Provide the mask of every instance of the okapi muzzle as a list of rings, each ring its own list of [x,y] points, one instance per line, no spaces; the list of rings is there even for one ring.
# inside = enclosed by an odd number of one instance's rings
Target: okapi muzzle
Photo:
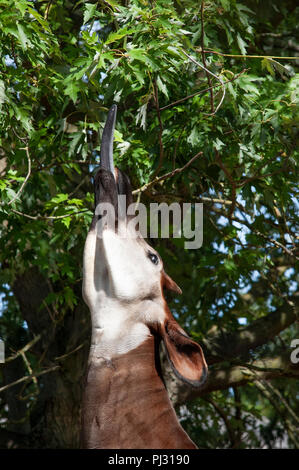
[[[84,252],[83,283],[83,297],[91,312],[92,324],[92,336],[86,385],[84,394],[82,418],[83,446],[90,448],[193,448],[194,444],[179,425],[167,394],[161,373],[158,349],[159,341],[163,341],[171,367],[179,379],[195,387],[201,387],[207,378],[207,366],[201,347],[187,335],[174,318],[168,307],[163,294],[165,288],[181,294],[180,288],[166,273],[160,256],[136,231],[129,222],[132,216],[127,216],[127,209],[133,201],[130,179],[113,164],[113,137],[117,108],[114,104],[109,111],[102,138],[100,167],[94,179],[95,201],[95,213],[86,241]],[[109,222],[102,223],[100,235],[98,229],[101,218],[98,207],[109,203],[117,215],[115,227],[110,226]],[[120,207],[119,196],[125,196]]]

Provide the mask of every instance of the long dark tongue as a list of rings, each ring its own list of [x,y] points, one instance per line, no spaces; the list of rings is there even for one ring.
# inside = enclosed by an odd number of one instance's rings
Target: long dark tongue
[[[100,155],[100,167],[111,171],[114,176],[113,150],[114,131],[117,111],[117,107],[114,103],[109,110],[102,136]]]

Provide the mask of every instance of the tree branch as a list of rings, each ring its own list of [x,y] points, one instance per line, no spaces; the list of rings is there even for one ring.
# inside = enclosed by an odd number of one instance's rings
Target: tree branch
[[[254,384],[256,380],[268,380],[280,377],[299,378],[299,364],[293,364],[290,360],[290,351],[279,354],[275,358],[269,357],[255,361],[251,364],[237,365],[231,365],[227,366],[221,365],[210,367],[207,382],[201,389],[194,389],[185,386],[176,397],[181,401],[175,405],[197,398],[204,396],[214,391],[223,390],[233,387],[238,387],[243,386],[250,382]]]
[[[157,86],[156,79],[154,79],[153,82],[154,97],[154,101],[156,109],[159,125],[160,130],[159,131],[159,142],[160,152],[158,165],[154,173],[155,177],[158,173],[162,165],[164,157],[164,149],[162,137],[163,133],[163,125],[161,117],[160,109],[159,104],[158,88]]]
[[[14,360],[21,355],[22,355],[30,349],[34,344],[40,340],[41,336],[39,333],[38,335],[33,338],[33,340],[26,344],[22,349],[18,351],[13,355],[9,357],[5,360],[5,363],[7,363]]]
[[[199,152],[186,163],[183,167],[174,169],[174,170],[165,174],[160,177],[156,177],[155,179],[139,188],[133,191],[132,194],[137,194],[145,191],[152,186],[157,183],[164,180],[172,177],[176,174],[180,173],[183,171],[194,162],[197,158],[203,154],[203,152]]]
[[[201,35],[202,61],[205,68],[206,68],[206,64],[204,46],[204,1],[202,0],[201,7]],[[206,76],[207,78],[210,91],[211,112],[213,115],[215,111],[214,104],[214,96],[213,91],[211,78],[209,73],[206,72]]]
[[[293,443],[296,449],[298,446],[298,442],[296,436],[297,429],[294,426],[285,415],[285,414],[279,405],[280,405],[280,401],[276,399],[268,385],[271,385],[263,380],[258,379],[255,381],[255,385],[260,391],[268,400],[281,418],[283,422],[288,434],[290,439]]]
[[[210,338],[208,337],[201,341],[207,362],[211,364],[234,358],[238,356],[246,354],[250,350],[254,349],[268,342],[286,328],[292,324],[297,320],[298,310],[298,301],[295,297],[290,300],[285,300],[284,304],[275,311],[255,321],[249,326],[240,329],[232,333],[220,332],[216,332]],[[296,305],[292,302],[297,300]]]
[[[72,213],[59,216],[45,216],[37,215],[33,216],[29,214],[23,213],[17,210],[11,209],[10,208],[11,212],[12,212],[16,214],[32,220],[57,220],[62,219],[68,217],[72,217],[79,214],[90,211],[88,210],[90,209],[85,209],[75,212]]]
[[[243,69],[243,70],[232,78],[232,79],[224,81],[225,82],[215,84],[211,87],[206,88],[202,90],[200,90],[192,94],[180,99],[173,102],[159,109],[162,111],[178,104],[194,97],[200,94],[202,94],[211,90],[215,88],[220,87],[226,84],[234,81],[247,71],[250,69]]]
[[[230,448],[234,448],[235,444],[235,434],[230,422],[230,420],[228,416],[215,400],[209,397],[204,397],[204,400],[212,405],[216,411],[222,419],[226,427],[227,431],[231,444]]]
[[[30,381],[38,377],[61,368],[59,367],[61,366],[57,365],[52,367],[51,367],[42,371],[38,373],[31,374],[23,377],[15,381],[0,388],[0,392],[2,392],[20,383]]]
[[[236,203],[236,184],[234,179],[223,163],[220,156],[218,151],[216,151],[216,160],[226,176],[230,183],[231,187],[231,194],[232,204],[229,210],[229,214],[228,217],[230,221],[232,216],[233,215]]]
[[[243,214],[244,219],[242,220],[232,214],[231,208],[229,216],[228,214],[222,210],[214,206],[210,206],[211,211],[221,215],[228,219],[232,221],[238,222],[239,224],[247,226],[251,231],[253,233],[262,238],[268,242],[283,250],[286,254],[295,259],[299,260],[298,256],[296,256],[294,248],[291,250],[289,249],[281,243],[274,239],[269,237],[252,227],[252,223],[248,222],[245,218]],[[236,201],[235,205],[236,207],[241,208],[241,207]],[[240,211],[246,213],[246,211],[242,209]],[[279,226],[275,225],[273,226],[276,228]],[[197,200],[201,200],[198,197]]]
[[[298,60],[298,56],[285,57],[281,56],[257,55],[252,55],[232,54],[227,54],[212,50],[207,50],[203,51],[206,53],[210,53],[226,57],[238,58],[242,58],[246,59],[251,58],[257,59],[255,58],[262,59],[271,59],[290,60]]]
[[[226,91],[225,92],[224,82],[216,75],[204,66],[197,61],[191,56],[188,54],[182,49],[183,54],[192,62],[204,70],[205,70],[205,72],[216,78],[220,83],[222,87],[222,91],[223,93],[219,103],[218,104],[216,108],[212,114],[214,114],[218,111],[222,104],[225,97]]]

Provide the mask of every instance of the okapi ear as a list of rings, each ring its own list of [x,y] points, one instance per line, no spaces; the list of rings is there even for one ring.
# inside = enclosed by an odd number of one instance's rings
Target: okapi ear
[[[108,170],[100,168],[97,173],[94,179],[95,204],[96,209],[99,203],[111,203],[117,212],[117,206],[118,202],[117,197],[117,186],[113,174]]]
[[[162,273],[162,287],[175,292],[179,294],[182,294],[182,290],[180,288],[167,273],[163,270]]]
[[[127,206],[133,202],[132,189],[129,177],[119,169],[117,167],[116,170],[117,174],[116,176],[117,184],[118,194],[122,195],[126,195],[127,202]]]
[[[183,381],[195,387],[201,387],[207,378],[207,365],[201,347],[196,342],[192,340],[173,318],[171,319],[167,319],[161,329],[161,334],[166,350],[169,361],[177,377]]]
[[[132,189],[129,177],[119,169],[115,167],[116,173],[116,178],[118,194],[121,195],[125,196],[125,201],[119,200],[120,204],[124,206],[119,208],[120,210],[120,214],[119,212],[120,217],[125,218],[127,215],[127,210],[129,205],[133,203]]]
[[[94,178],[94,183],[95,205],[94,214],[91,225],[90,230],[94,230],[97,226],[97,222],[101,219],[103,215],[99,205],[102,204],[110,204],[110,207],[114,207],[114,214],[118,214],[118,208],[117,187],[114,176],[111,171],[100,167]],[[111,220],[112,228],[115,228],[113,222],[113,214],[107,214],[109,222],[109,224]]]

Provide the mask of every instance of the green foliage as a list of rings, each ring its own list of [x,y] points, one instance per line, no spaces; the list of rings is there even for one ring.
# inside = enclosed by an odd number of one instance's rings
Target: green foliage
[[[294,56],[295,2],[287,2],[289,10],[279,2],[261,2],[254,0],[205,2],[202,31],[201,3],[188,0],[77,2],[64,1],[46,2],[1,0],[0,5],[0,178],[1,266],[0,283],[4,301],[0,321],[0,334],[8,343],[8,348],[16,349],[30,340],[32,332],[24,322],[16,298],[11,296],[16,280],[34,266],[50,281],[53,291],[44,299],[48,309],[55,312],[55,326],[62,325],[82,301],[80,290],[83,245],[92,216],[93,198],[90,177],[99,160],[100,137],[108,109],[114,101],[119,107],[115,140],[116,164],[129,173],[135,189],[177,167],[183,167],[197,152],[204,152],[188,169],[141,193],[142,202],[159,201],[204,202],[204,244],[200,250],[184,250],[182,239],[153,241],[161,254],[168,271],[183,289],[184,295],[171,308],[198,341],[205,338],[213,328],[236,331],[242,322],[247,325],[279,307],[285,297],[292,296],[298,285],[295,267],[296,184],[298,180],[298,151],[296,146],[298,117],[298,60],[282,60],[271,57]],[[215,392],[212,398],[227,416],[232,428],[231,435],[216,407],[201,399],[189,406],[189,412],[182,414],[184,424],[201,447],[244,447],[273,446],[291,430],[258,388],[248,385],[240,390],[240,407],[230,389]],[[291,406],[295,408],[295,388],[291,378],[277,385]],[[295,333],[290,327],[273,340],[278,349],[279,340],[288,345]],[[203,65],[202,44],[206,49],[204,66],[213,73],[209,84],[205,71],[187,58],[185,52]],[[259,357],[276,351],[269,342],[253,354]],[[223,92],[215,75],[225,82],[226,97],[215,114]],[[204,91],[212,85],[214,92]],[[295,446],[290,438],[287,445]]]

